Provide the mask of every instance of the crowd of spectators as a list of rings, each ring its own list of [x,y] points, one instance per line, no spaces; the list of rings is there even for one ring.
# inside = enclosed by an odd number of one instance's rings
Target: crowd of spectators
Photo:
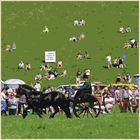
[[[16,88],[10,88],[6,87],[2,89],[1,92],[1,115],[21,115],[23,112],[24,105],[26,102],[26,97],[24,95],[19,98],[16,97]]]
[[[116,85],[116,87],[110,84],[110,86],[105,88],[104,88],[103,92],[100,88],[100,87],[101,86],[97,87],[97,89],[94,94],[95,94],[95,95],[98,99],[101,105],[102,111],[104,113],[112,113],[112,108],[113,110],[114,105],[118,105],[120,109],[121,112],[129,112],[127,111],[138,113],[139,109],[139,91],[137,87],[135,85],[134,89],[130,89],[128,86],[118,87]]]
[[[115,105],[118,105],[120,109],[120,112],[127,112],[138,113],[139,111],[139,90],[137,86],[134,86],[134,88],[130,88],[129,86],[124,86],[120,87],[114,86],[111,84],[103,89],[102,90],[100,85],[99,83],[96,87],[92,92],[93,95],[97,97],[101,106],[101,112],[104,114],[113,113],[113,109]],[[6,87],[1,90],[1,115],[21,115],[23,112],[23,110],[26,105],[26,98],[24,95],[18,98],[16,96],[16,89],[14,88],[10,88]],[[73,86],[69,85],[67,88],[63,87],[55,88],[55,87],[48,86],[48,88],[43,88],[42,92],[47,93],[51,91],[56,90],[57,90],[61,92],[67,97],[69,98],[73,98],[75,95],[77,91],[77,88]],[[41,85],[38,81],[37,83],[34,87],[37,91],[41,91]]]
[[[51,64],[49,63],[45,63],[40,66],[40,72],[36,74],[34,80],[35,78],[35,86],[34,86],[39,92],[41,88],[41,85],[40,84],[42,79],[49,80],[53,80],[57,78],[58,77],[65,77],[67,74],[67,69],[63,67],[63,62],[60,60],[59,60],[56,65],[55,67],[51,66]],[[43,72],[44,72],[44,74],[40,73]]]

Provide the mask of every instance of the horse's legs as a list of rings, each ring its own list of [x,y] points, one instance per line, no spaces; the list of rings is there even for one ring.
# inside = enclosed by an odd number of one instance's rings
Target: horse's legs
[[[72,116],[70,112],[69,107],[63,106],[61,106],[61,108],[65,113],[67,117],[68,118],[72,118]]]
[[[22,116],[23,116],[24,119],[28,114],[27,110],[31,108],[29,106],[25,108],[24,108]]]
[[[59,109],[57,105],[52,105],[54,109],[54,111],[50,116],[50,118],[53,118],[58,111],[59,113]]]
[[[69,105],[70,107],[69,102],[70,101],[65,100],[67,101],[63,102],[60,106],[59,104],[60,107],[65,113],[67,117],[68,118],[72,118],[72,116],[70,112]]]
[[[35,109],[37,114],[40,118],[42,118],[41,113],[42,115],[42,109],[41,108],[37,108]]]

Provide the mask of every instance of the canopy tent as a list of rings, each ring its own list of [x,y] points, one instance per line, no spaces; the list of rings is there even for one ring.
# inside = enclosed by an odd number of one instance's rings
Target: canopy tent
[[[19,79],[9,79],[4,82],[4,86],[8,86],[10,88],[16,88],[20,85],[22,85],[27,84],[25,82]]]
[[[1,90],[4,86],[4,81],[1,80]]]

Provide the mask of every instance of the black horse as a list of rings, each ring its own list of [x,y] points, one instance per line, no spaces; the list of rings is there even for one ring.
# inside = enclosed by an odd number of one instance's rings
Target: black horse
[[[18,89],[17,90],[17,96],[25,95],[26,97],[28,107],[24,109],[23,113],[23,117],[24,119],[27,115],[27,111],[28,109],[32,109],[37,113],[39,117],[43,117],[41,115],[41,110],[44,108],[48,107],[53,106],[54,110],[54,114],[53,112],[50,116],[50,118],[53,118],[58,111],[59,113],[59,107],[64,111],[67,117],[67,118],[71,118],[72,116],[69,109],[69,100],[67,99],[66,98],[63,94],[57,91],[53,91],[48,93],[44,93],[36,91],[35,89],[27,85],[20,85]]]

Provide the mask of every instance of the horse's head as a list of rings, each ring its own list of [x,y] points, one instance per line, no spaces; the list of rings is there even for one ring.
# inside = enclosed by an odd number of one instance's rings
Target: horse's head
[[[19,85],[18,89],[17,90],[17,97],[19,97],[23,95],[25,95],[28,99],[32,93],[37,91],[33,88],[27,85]]]

